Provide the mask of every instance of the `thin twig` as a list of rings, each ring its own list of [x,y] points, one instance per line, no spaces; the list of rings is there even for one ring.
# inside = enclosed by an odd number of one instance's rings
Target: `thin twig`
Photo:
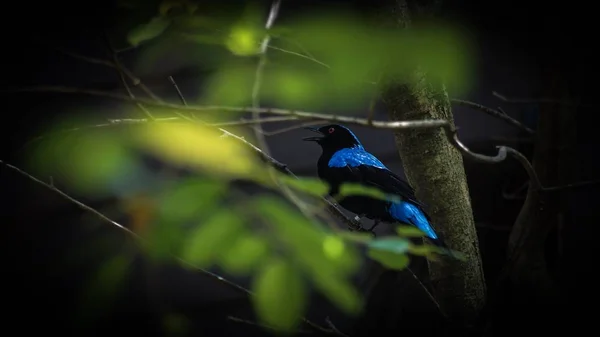
[[[263,129],[263,134],[268,137],[271,136],[288,132],[297,129],[309,126],[321,124],[324,122],[322,121],[316,120],[318,121],[310,121],[278,129],[271,131],[264,131]]]
[[[145,239],[133,231],[128,228],[109,218],[105,215],[95,209],[72,197],[58,188],[39,179],[15,166],[0,160],[0,164],[18,173],[36,183],[52,191],[85,211],[89,212],[97,217],[101,220],[123,231],[134,238],[141,241],[145,241]],[[249,296],[254,296],[253,292],[223,277],[209,271],[196,266],[193,264],[173,254],[169,254],[183,264],[193,268]],[[329,333],[334,333],[336,332],[320,326],[302,317],[303,322],[324,332]]]
[[[104,35],[108,50],[109,50],[114,64],[122,84],[124,88],[128,94],[130,98],[134,99],[137,97],[133,93],[127,82],[123,68],[116,52],[109,37],[108,33],[104,30]],[[141,103],[137,102],[136,104],[141,111],[151,120],[155,119],[148,109],[145,108]]]
[[[217,111],[246,112],[258,111],[264,114],[271,114],[293,116],[304,118],[359,125],[375,128],[394,130],[411,129],[424,129],[443,128],[449,141],[468,158],[484,163],[490,163],[492,164],[502,162],[506,157],[506,147],[500,147],[498,153],[494,156],[489,156],[476,153],[469,150],[459,139],[453,126],[445,120],[439,119],[407,121],[379,121],[375,120],[370,123],[365,119],[351,116],[342,116],[310,112],[289,110],[277,108],[263,108],[220,106],[186,106],[164,102],[160,102],[139,98],[133,99],[127,96],[98,90],[73,88],[56,86],[41,86],[0,91],[5,93],[26,92],[51,92],[94,95],[126,101],[140,102],[146,105],[156,106],[173,109],[175,111],[194,111],[198,112]],[[177,115],[191,122],[197,122],[188,118],[182,114]]]
[[[492,94],[496,97],[507,103],[520,104],[538,104],[542,103],[553,104],[576,107],[584,107],[588,108],[597,107],[597,105],[587,104],[550,98],[520,98],[508,97],[493,90]]]
[[[340,331],[335,325],[332,321],[328,315],[325,319],[325,322],[333,332],[334,330],[336,334],[342,336],[349,337],[348,335]]]
[[[184,106],[187,106],[187,103],[185,98],[178,86],[173,77],[174,76],[169,76],[168,79],[175,89],[177,93],[179,98]]]
[[[507,115],[505,112],[487,107],[483,105],[469,101],[458,99],[451,99],[451,102],[456,104],[478,110],[486,113],[501,120],[522,130],[529,134],[534,134],[534,131],[515,119]]]
[[[419,284],[426,294],[437,308],[441,315],[445,317],[445,318],[449,318],[445,312],[435,297],[428,289],[412,270],[408,267],[407,266],[407,270]]]

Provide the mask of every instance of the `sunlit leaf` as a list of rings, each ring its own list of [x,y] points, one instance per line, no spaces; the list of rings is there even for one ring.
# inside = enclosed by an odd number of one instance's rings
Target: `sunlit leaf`
[[[370,249],[368,252],[368,256],[372,259],[377,261],[387,268],[398,270],[401,270],[405,268],[409,265],[410,261],[409,257],[404,254],[400,254],[389,251],[376,249]]]
[[[332,235],[327,237],[323,241],[323,250],[326,256],[334,260],[338,259],[344,254],[346,250],[346,246],[343,240],[336,236]]]
[[[135,129],[135,135],[138,143],[165,159],[194,169],[199,169],[223,177],[253,177],[265,175],[256,155],[243,143],[230,137],[221,137],[222,133],[212,128],[194,124],[181,124],[173,125],[165,123],[152,123]]]
[[[255,294],[254,299],[254,303],[258,317],[264,323],[285,331],[292,331],[299,323],[306,307],[307,297],[307,290],[303,278],[299,271],[290,264],[281,259],[273,260],[264,267],[254,280],[252,288]]]
[[[230,248],[222,253],[219,258],[220,266],[228,272],[234,274],[246,274],[262,262],[268,254],[270,249],[269,243],[265,238],[249,233],[243,233],[238,236],[238,238],[233,241]]]
[[[248,56],[256,54],[260,51],[260,42],[264,35],[264,31],[253,29],[253,27],[241,26],[234,26],[232,29],[225,43],[227,47],[233,54],[241,56]]]
[[[369,243],[369,247],[373,249],[382,250],[388,251],[393,253],[398,254],[407,252],[411,244],[409,240],[401,238],[393,237],[383,238],[374,240]]]
[[[285,176],[281,176],[280,181],[284,183],[288,186],[292,188],[306,193],[312,195],[320,197],[327,195],[329,188],[328,184],[320,179],[312,178],[305,178],[297,179],[293,177]]]
[[[396,231],[400,236],[407,237],[422,237],[426,234],[416,227],[412,226],[406,226],[402,225],[396,227]]]
[[[387,194],[377,188],[371,187],[356,183],[345,183],[340,186],[340,190],[337,198],[342,198],[348,196],[354,195],[358,195],[367,196],[376,199],[383,200],[396,201],[400,201],[400,198],[398,196]]]
[[[127,40],[131,45],[136,46],[145,41],[153,39],[157,37],[163,33],[167,29],[171,23],[171,19],[163,16],[158,16],[153,18],[148,22],[140,25],[131,30],[127,36]]]
[[[233,240],[237,237],[244,224],[244,220],[239,213],[224,209],[216,211],[212,216],[201,223],[189,236],[182,250],[182,257],[186,260],[200,267],[208,267],[214,260],[219,255],[230,248]]]

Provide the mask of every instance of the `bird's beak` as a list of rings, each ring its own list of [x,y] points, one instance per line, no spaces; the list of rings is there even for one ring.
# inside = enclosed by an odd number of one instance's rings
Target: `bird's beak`
[[[302,139],[305,141],[316,141],[316,142],[320,141],[323,137],[307,137]],[[321,135],[323,134],[317,129],[319,128],[311,127],[305,127],[305,129],[312,131]]]

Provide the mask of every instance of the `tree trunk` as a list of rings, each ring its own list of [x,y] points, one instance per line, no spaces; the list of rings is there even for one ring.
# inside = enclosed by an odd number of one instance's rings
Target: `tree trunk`
[[[435,294],[448,315],[457,320],[468,322],[476,318],[485,301],[486,289],[479,251],[479,245],[472,212],[468,187],[461,154],[448,141],[443,130],[408,130],[396,132],[395,137],[407,178],[416,191],[417,196],[428,206],[428,212],[432,217],[435,229],[450,247],[465,254],[468,259],[464,262],[446,260],[429,264],[430,274]],[[444,87],[438,87],[427,81],[426,75],[415,69],[413,81],[391,82],[382,94],[382,99],[386,105],[392,120],[445,119],[453,123],[453,118],[448,97]],[[396,7],[392,12],[396,26],[409,27],[407,8],[405,1],[396,1]]]

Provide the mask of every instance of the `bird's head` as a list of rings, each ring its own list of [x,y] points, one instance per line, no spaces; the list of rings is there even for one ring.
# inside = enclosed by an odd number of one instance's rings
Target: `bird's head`
[[[320,127],[305,127],[309,130],[319,134],[321,136],[303,138],[304,141],[313,141],[320,145],[325,150],[337,150],[345,148],[362,147],[362,145],[356,136],[347,128],[343,126],[335,124],[331,124]]]

